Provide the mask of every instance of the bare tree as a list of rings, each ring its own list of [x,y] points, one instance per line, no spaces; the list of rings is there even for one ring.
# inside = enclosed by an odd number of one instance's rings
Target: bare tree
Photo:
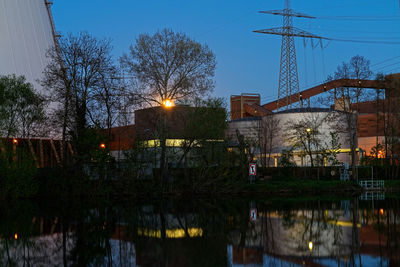
[[[134,46],[132,45],[128,54],[124,54],[120,60],[122,65],[129,74],[135,78],[137,82],[137,86],[134,90],[141,100],[150,105],[160,104],[167,99],[177,100],[184,99],[192,99],[200,96],[202,97],[213,89],[214,85],[213,79],[216,64],[215,57],[211,50],[205,45],[203,45],[191,39],[182,33],[176,33],[169,29],[165,29],[155,33],[154,35],[144,34],[139,35]]]
[[[323,134],[319,130],[322,124],[324,119],[317,116],[311,116],[309,117],[305,117],[299,120],[291,120],[287,122],[285,126],[286,130],[286,140],[293,148],[302,150],[309,157],[311,166],[319,165],[318,159],[316,163],[314,159],[318,158],[318,154],[321,149],[322,145],[322,140]]]
[[[396,151],[400,142],[400,131],[399,127],[400,123],[400,119],[399,108],[400,104],[398,95],[400,91],[400,79],[393,75],[392,76],[388,76],[386,81],[387,85],[387,90],[385,96],[385,101],[382,101],[383,121],[383,131],[385,140],[384,144],[385,158],[385,163],[392,166],[392,167],[396,165],[396,161],[395,157]],[[398,177],[398,168],[392,168],[392,172],[390,174],[391,177]],[[378,77],[378,80],[382,80],[384,77]]]
[[[122,66],[129,75],[133,77],[134,82],[136,86],[133,90],[134,95],[138,97],[140,102],[150,106],[162,104],[165,100],[183,100],[183,101],[197,97],[203,97],[213,89],[214,85],[213,79],[216,63],[214,53],[205,45],[203,45],[191,39],[182,33],[176,33],[169,29],[165,29],[155,33],[154,35],[144,34],[139,35],[134,46],[132,45],[128,54],[124,54],[120,60]],[[162,131],[161,146],[161,162],[160,167],[162,172],[164,171],[166,150],[165,139],[165,126]],[[166,117],[167,109],[164,115]]]
[[[272,152],[274,148],[274,144],[278,135],[280,131],[280,120],[276,118],[271,114],[266,116],[262,117],[261,124],[262,145],[262,149],[264,156],[263,165],[266,164],[269,168],[270,164],[270,161]],[[267,156],[268,153],[268,158]]]
[[[82,141],[86,133],[87,126],[95,124],[92,114],[95,112],[89,109],[97,107],[91,101],[99,101],[99,90],[105,92],[104,88],[110,86],[104,82],[112,77],[114,68],[111,53],[112,48],[109,40],[105,39],[100,40],[83,31],[76,36],[70,34],[59,40],[59,45],[49,50],[48,55],[50,62],[44,72],[43,86],[51,92],[51,101],[53,102],[55,118],[57,123],[62,129],[63,140],[65,140],[67,133],[70,133],[75,145],[76,151],[80,154],[85,153],[86,146]]]
[[[358,117],[357,113],[359,109],[359,103],[370,98],[366,91],[361,88],[337,88],[334,92],[335,109],[343,111],[345,115],[345,123],[340,125],[339,132],[347,133],[347,140],[350,146],[351,162],[353,173],[355,173],[355,169],[357,154],[356,155],[357,143],[357,133]],[[368,79],[372,76],[372,72],[370,69],[370,61],[362,56],[356,55],[350,59],[349,63],[344,62],[338,66],[333,76],[329,76],[328,79],[339,79],[343,78],[354,79]]]
[[[116,67],[110,66],[109,70],[102,74],[100,81],[98,86],[94,87],[92,99],[88,104],[88,115],[92,124],[99,128],[108,130],[107,131],[108,142],[111,137],[111,128],[117,124],[125,125],[133,122],[131,121],[124,122],[125,118],[130,107],[132,107],[130,100],[127,94],[125,85],[121,79],[119,79],[120,73]]]

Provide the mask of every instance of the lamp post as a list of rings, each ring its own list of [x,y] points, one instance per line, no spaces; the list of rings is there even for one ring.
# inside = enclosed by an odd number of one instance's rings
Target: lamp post
[[[310,157],[311,168],[312,167],[314,166],[313,161],[311,147],[311,134],[312,130],[311,128],[307,128],[306,130],[307,144],[307,151]]]
[[[167,129],[167,111],[172,108],[174,104],[172,100],[168,99],[164,99],[162,102],[163,113],[163,117],[162,134],[160,142],[161,150],[160,168],[161,174],[161,178],[164,180],[165,172],[166,149]],[[164,185],[164,181],[163,180],[163,183]]]

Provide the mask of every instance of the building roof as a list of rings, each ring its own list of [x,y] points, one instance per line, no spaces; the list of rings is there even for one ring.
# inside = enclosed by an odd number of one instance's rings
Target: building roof
[[[246,118],[242,118],[229,121],[229,122],[233,122],[248,121],[257,121],[262,119],[262,117],[244,117]]]
[[[324,108],[316,107],[310,108],[306,107],[308,108],[297,108],[280,111],[275,113],[275,114],[288,113],[299,113],[316,112],[330,112],[335,110],[328,108]]]

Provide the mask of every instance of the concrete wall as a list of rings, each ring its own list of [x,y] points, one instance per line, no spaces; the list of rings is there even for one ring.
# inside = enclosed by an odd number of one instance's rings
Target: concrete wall
[[[0,0],[0,75],[7,75],[11,74],[24,75],[28,82],[32,83],[38,91],[43,90],[37,80],[42,79],[42,73],[48,62],[46,56],[46,52],[54,43],[51,20],[44,0]]]

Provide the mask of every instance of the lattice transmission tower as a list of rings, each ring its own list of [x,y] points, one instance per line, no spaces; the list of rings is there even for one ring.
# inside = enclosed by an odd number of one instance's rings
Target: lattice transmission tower
[[[302,105],[301,95],[299,89],[299,84],[297,66],[295,46],[294,37],[312,38],[321,39],[321,37],[302,30],[297,28],[293,27],[293,17],[315,19],[315,17],[296,12],[290,8],[290,0],[285,0],[285,8],[281,10],[259,11],[259,13],[278,15],[283,16],[283,26],[281,27],[252,31],[258,33],[280,35],[282,36],[280,67],[277,108],[278,111],[282,107],[286,107],[286,109],[294,108]]]

